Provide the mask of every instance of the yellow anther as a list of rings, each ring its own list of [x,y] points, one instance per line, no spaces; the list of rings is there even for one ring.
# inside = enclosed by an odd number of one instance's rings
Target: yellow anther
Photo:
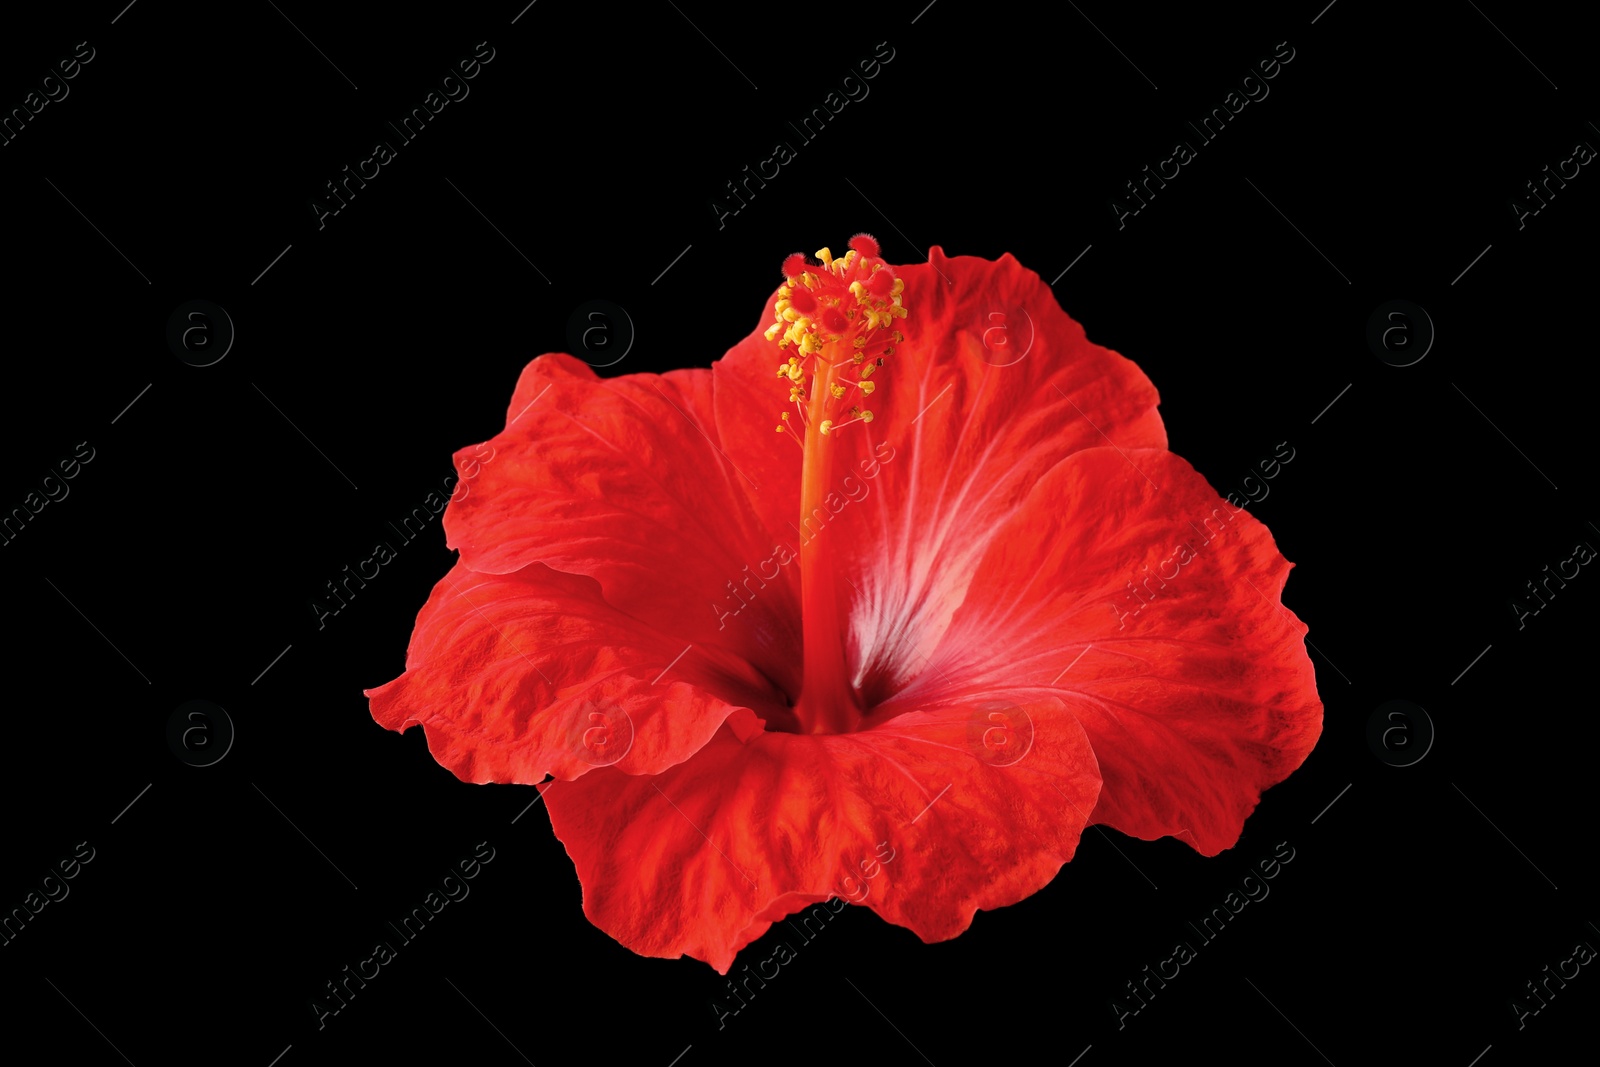
[[[906,284],[891,271],[892,285],[872,284],[873,272],[886,268],[876,257],[853,247],[836,259],[828,247],[819,248],[811,262],[780,286],[772,307],[773,323],[764,330],[768,340],[776,340],[782,356],[775,375],[789,379],[789,402],[801,411],[795,420],[783,413],[777,429],[787,430],[804,449],[804,436],[795,427],[816,427],[821,435],[832,436],[855,422],[874,420],[874,414],[848,402],[874,396],[877,383],[870,379],[894,349],[889,342],[903,343],[905,337],[892,327],[909,313],[900,300]],[[785,263],[803,267],[805,257],[795,256]],[[852,376],[843,371],[853,365],[858,373]],[[848,394],[852,386],[860,391],[854,398]],[[802,314],[795,302],[809,310]]]

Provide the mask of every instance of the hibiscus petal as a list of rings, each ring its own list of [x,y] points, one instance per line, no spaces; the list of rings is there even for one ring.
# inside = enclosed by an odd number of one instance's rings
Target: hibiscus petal
[[[1092,820],[1146,840],[1174,834],[1208,856],[1234,845],[1262,790],[1284,779],[1307,758],[1321,731],[1322,708],[1304,639],[1308,627],[1279,603],[1290,568],[1264,524],[1224,501],[1188,463],[1167,451],[1100,448],[1077,453],[1049,472],[997,536],[929,669],[879,713],[952,691],[994,692],[1018,701],[1056,694],[1081,721],[1094,748],[1105,784]]]
[[[463,448],[455,457],[465,493],[452,500],[443,519],[449,542],[467,567],[485,573],[509,573],[534,562],[597,579],[608,602],[642,621],[677,632],[685,642],[730,648],[758,665],[779,685],[797,686],[799,631],[798,570],[773,561],[774,543],[753,512],[748,494],[771,491],[739,468],[740,460],[719,443],[712,408],[712,373],[704,369],[600,379],[587,364],[566,355],[543,355],[525,367],[507,414],[506,428],[488,442],[488,459],[478,447]]]
[[[604,765],[629,774],[653,774],[685,759],[703,746],[733,711],[756,707],[777,718],[786,712],[785,699],[738,658],[712,650],[691,648],[677,635],[658,632],[608,605],[592,577],[560,573],[537,563],[505,575],[477,572],[459,563],[436,586],[419,615],[408,651],[406,673],[388,684],[367,691],[375,721],[398,732],[420,723],[436,760],[464,781],[537,784],[548,774],[569,780]]]
[[[857,901],[930,942],[952,938],[970,926],[975,911],[1015,903],[1042,888],[1072,856],[1097,796],[1100,778],[1083,729],[1058,700],[1048,697],[1019,706],[972,697],[957,703],[908,712],[877,730],[846,734],[806,735],[755,731],[748,717],[737,713],[712,741],[686,762],[652,777],[630,777],[602,770],[572,782],[543,786],[552,825],[572,858],[584,888],[584,910],[592,922],[636,953],[659,957],[694,956],[726,974],[737,952],[788,913],[835,896]],[[997,729],[1016,747],[1012,756],[994,744]]]
[[[1084,329],[1061,309],[1048,285],[1008,254],[995,261],[966,256],[949,258],[936,246],[928,263],[897,267],[910,315],[897,323],[908,336],[872,378],[877,390],[860,404],[875,413],[874,421],[848,426],[831,439],[838,490],[829,509],[796,528],[800,453],[770,430],[786,394],[775,374],[779,349],[762,335],[768,321],[714,366],[716,418],[722,440],[741,443],[738,453],[764,488],[752,501],[774,538],[804,540],[826,529],[835,547],[840,603],[853,603],[851,626],[856,682],[870,703],[885,696],[922,669],[966,591],[995,530],[1014,514],[1037,480],[1065,457],[1081,449],[1103,446],[1166,448],[1156,389],[1133,362],[1087,340]]]

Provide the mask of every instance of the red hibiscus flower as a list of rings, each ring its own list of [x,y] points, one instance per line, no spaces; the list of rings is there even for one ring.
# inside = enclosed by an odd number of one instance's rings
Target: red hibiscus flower
[[[476,446],[455,457],[472,491],[449,506],[443,524],[460,557],[420,611],[401,678],[369,692],[374,719],[394,731],[421,723],[434,758],[464,781],[537,784],[583,885],[585,915],[637,954],[697,957],[725,974],[738,951],[788,914],[836,897],[866,906],[930,942],[958,936],[977,912],[1021,901],[1051,881],[1091,823],[1149,840],[1174,834],[1207,856],[1232,846],[1263,791],[1299,767],[1320,734],[1321,707],[1299,620],[1278,602],[1290,568],[1264,525],[1223,499],[1167,445],[1154,387],[1131,361],[1089,342],[1037,275],[1011,259],[948,258],[935,247],[928,263],[891,268],[864,234],[843,258],[790,256],[766,322],[712,367],[603,379],[568,354],[543,354],[524,369],[488,463]],[[675,340],[693,343],[692,319]]]

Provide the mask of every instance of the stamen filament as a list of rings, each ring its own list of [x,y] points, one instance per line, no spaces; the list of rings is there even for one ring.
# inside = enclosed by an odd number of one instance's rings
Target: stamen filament
[[[787,411],[776,430],[787,431],[802,446],[800,545],[803,675],[793,711],[802,733],[840,733],[857,729],[863,718],[863,701],[851,681],[847,660],[846,619],[833,562],[842,534],[828,531],[826,499],[833,493],[832,468],[839,432],[859,422],[872,422],[874,413],[861,406],[887,384],[872,378],[904,338],[898,330],[883,329],[908,313],[901,300],[905,282],[880,257],[876,240],[858,233],[846,254],[836,259],[826,247],[816,253],[817,264],[798,253],[787,258],[782,269],[787,283],[779,288],[774,306],[775,320],[764,335],[776,344],[784,360],[775,369],[803,427],[803,441]]]
[[[801,481],[801,530],[811,529],[811,536],[800,544],[799,557],[802,589],[803,681],[794,712],[804,733],[842,733],[854,730],[863,718],[860,698],[848,681],[843,613],[837,597],[837,577],[832,566],[832,550],[840,535],[823,528],[808,527],[816,514],[827,515],[823,502],[830,489],[832,458],[836,450],[822,434],[831,397],[827,386],[834,367],[824,362],[813,382]]]

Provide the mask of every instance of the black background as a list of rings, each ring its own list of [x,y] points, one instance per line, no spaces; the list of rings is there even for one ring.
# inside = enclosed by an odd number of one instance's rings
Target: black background
[[[1519,228],[1513,198],[1582,140],[1599,145],[1589,42],[1568,8],[1452,3],[1413,12],[1357,0],[1252,8],[969,4],[766,5],[735,17],[704,3],[377,6],[111,2],[8,23],[0,43],[0,105],[9,112],[85,39],[95,58],[0,154],[7,330],[0,510],[10,513],[84,440],[95,458],[0,551],[7,617],[2,908],[9,911],[83,840],[95,859],[0,952],[8,1042],[83,1064],[419,1062],[431,1053],[484,1063],[967,1062],[977,1057],[1100,1065],[1213,1053],[1259,1063],[1537,1063],[1590,1036],[1600,983],[1587,967],[1520,1029],[1511,1001],[1583,940],[1600,946],[1593,860],[1591,640],[1600,584],[1587,567],[1520,629],[1511,600],[1582,541],[1600,545],[1590,443],[1596,187],[1587,166]],[[1309,623],[1326,722],[1303,769],[1267,793],[1236,848],[1207,860],[1180,843],[1092,832],[1050,887],[935,946],[852,907],[720,1030],[710,1002],[725,986],[705,963],[638,958],[585,921],[575,872],[527,786],[466,786],[433,762],[419,730],[396,736],[372,722],[362,690],[398,675],[416,611],[453,558],[435,525],[319,630],[311,600],[452,472],[450,453],[499,430],[518,371],[540,352],[567,350],[568,316],[591,298],[626,308],[638,339],[611,374],[708,365],[761,320],[782,256],[874,231],[891,261],[1009,252],[1042,275],[1092,339],[1134,358],[1158,386],[1171,445],[1225,493],[1284,440],[1296,453],[1253,509],[1295,564],[1284,602]],[[320,1030],[310,1002],[482,840],[496,855],[460,900]],[[1121,1029],[1111,1003],[1284,840],[1296,851],[1271,888]],[[483,40],[495,51],[469,89],[321,228],[310,203]],[[1121,229],[1110,201],[1285,40],[1295,55],[1254,102]],[[894,57],[796,160],[721,225],[711,203],[882,42]],[[227,358],[202,369],[179,360],[164,338],[173,309],[194,298],[221,304],[238,332]],[[168,716],[192,698],[225,707],[238,735],[221,763],[187,767],[167,745]],[[1422,362],[1395,368],[1367,345],[1368,315],[1396,298],[1425,307],[1438,335]],[[1421,763],[1390,767],[1368,746],[1368,717],[1393,698],[1425,707],[1438,734]],[[739,967],[768,957],[776,933],[742,953]]]

